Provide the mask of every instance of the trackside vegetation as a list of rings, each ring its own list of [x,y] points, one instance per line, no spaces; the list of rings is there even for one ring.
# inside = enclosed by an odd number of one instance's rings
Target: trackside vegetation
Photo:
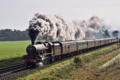
[[[119,50],[120,48],[120,44],[117,44],[113,45],[103,48],[100,49],[92,52],[86,53],[88,54],[83,54],[79,56],[75,56],[75,57],[69,60],[64,61],[51,66],[35,72],[31,74],[29,74],[29,75],[22,78],[18,78],[17,80],[114,80],[118,79],[120,75],[120,71],[117,70],[119,67],[120,69],[119,64],[117,64],[110,66],[104,67],[100,67],[102,66],[110,60],[120,54]],[[113,77],[114,76],[116,77]]]

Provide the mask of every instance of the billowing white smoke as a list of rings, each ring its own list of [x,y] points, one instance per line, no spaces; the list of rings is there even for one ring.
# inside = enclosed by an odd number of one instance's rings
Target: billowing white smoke
[[[98,17],[94,16],[89,19],[89,21],[84,21],[86,20],[80,21],[75,21],[69,22],[65,20],[62,16],[58,15],[51,15],[53,16],[49,15],[41,14],[37,13],[37,15],[36,13],[31,21],[30,19],[29,29],[34,28],[39,30],[39,34],[37,38],[37,39],[49,41],[58,41],[73,40],[89,39],[91,39],[95,38],[97,33],[101,30],[103,25],[102,25],[101,21]]]

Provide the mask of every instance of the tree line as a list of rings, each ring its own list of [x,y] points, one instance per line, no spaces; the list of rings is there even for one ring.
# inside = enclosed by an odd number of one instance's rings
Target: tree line
[[[0,31],[0,41],[14,41],[25,40],[29,40],[30,39],[28,35],[28,30],[20,31],[21,30],[17,30],[13,29],[15,30],[7,29],[3,29],[1,30]]]
[[[0,30],[0,41],[13,41],[26,40],[30,40],[28,33],[28,30],[27,29],[23,31],[18,30],[14,29],[15,30],[7,29],[4,29]],[[110,37],[108,30],[105,30],[104,33],[103,37],[104,35],[104,38],[109,37]],[[117,31],[113,31],[112,34],[114,37],[118,38],[118,35],[119,31],[115,30]]]

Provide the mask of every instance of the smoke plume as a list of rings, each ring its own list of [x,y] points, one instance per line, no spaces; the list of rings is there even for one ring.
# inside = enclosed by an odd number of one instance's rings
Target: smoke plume
[[[38,40],[53,41],[59,41],[74,40],[89,39],[93,39],[97,37],[98,32],[99,32],[103,29],[103,25],[102,20],[95,16],[91,17],[88,21],[82,20],[84,21],[72,21],[70,22],[66,20],[60,15],[48,15],[36,13],[33,18],[34,19],[30,20],[29,25],[29,30],[35,28],[33,29],[37,29],[39,32],[38,36],[37,37]]]

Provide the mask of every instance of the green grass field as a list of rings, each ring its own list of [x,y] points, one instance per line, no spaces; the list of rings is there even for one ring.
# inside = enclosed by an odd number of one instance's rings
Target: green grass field
[[[4,59],[8,59],[12,58],[21,57],[26,54],[26,47],[30,44],[32,43],[29,41],[0,41],[0,60]]]

